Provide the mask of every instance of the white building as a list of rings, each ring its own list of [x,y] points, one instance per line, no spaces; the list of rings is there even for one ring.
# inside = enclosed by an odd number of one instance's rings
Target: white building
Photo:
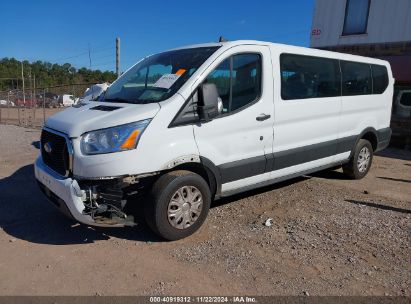
[[[396,81],[397,87],[411,87],[411,0],[316,0],[310,42],[310,47],[381,58],[390,61]]]

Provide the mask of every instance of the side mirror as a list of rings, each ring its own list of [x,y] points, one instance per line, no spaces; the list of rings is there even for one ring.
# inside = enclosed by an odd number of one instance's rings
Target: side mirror
[[[198,113],[201,120],[206,122],[211,120],[219,115],[218,104],[219,100],[219,96],[217,88],[214,83],[204,83],[199,87],[198,92]]]

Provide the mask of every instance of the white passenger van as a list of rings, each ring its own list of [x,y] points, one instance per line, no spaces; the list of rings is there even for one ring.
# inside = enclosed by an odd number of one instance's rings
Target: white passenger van
[[[339,166],[352,178],[359,179],[366,175],[372,163],[373,153],[387,147],[391,136],[390,123],[394,79],[388,61],[293,46],[254,41],[234,41],[184,47],[147,57],[132,67],[110,86],[98,102],[84,102],[49,117],[41,134],[41,154],[35,164],[35,175],[42,190],[55,205],[78,222],[98,226],[120,226],[135,225],[132,208],[139,202],[143,202],[146,221],[153,231],[165,239],[173,240],[185,237],[196,231],[204,223],[212,200],[313,172]]]

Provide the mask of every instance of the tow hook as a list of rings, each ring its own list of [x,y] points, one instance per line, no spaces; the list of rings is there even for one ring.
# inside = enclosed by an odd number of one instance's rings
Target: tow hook
[[[85,191],[80,189],[80,188],[76,180],[73,180],[71,184],[73,189],[76,196],[80,197],[84,202],[85,196]]]

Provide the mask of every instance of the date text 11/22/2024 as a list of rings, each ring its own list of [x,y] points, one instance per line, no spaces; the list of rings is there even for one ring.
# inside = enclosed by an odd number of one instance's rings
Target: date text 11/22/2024
[[[241,296],[225,297],[227,296],[198,296],[194,297],[186,296],[160,296],[156,297],[154,296],[149,299],[150,303],[257,303],[256,299],[255,297]]]

